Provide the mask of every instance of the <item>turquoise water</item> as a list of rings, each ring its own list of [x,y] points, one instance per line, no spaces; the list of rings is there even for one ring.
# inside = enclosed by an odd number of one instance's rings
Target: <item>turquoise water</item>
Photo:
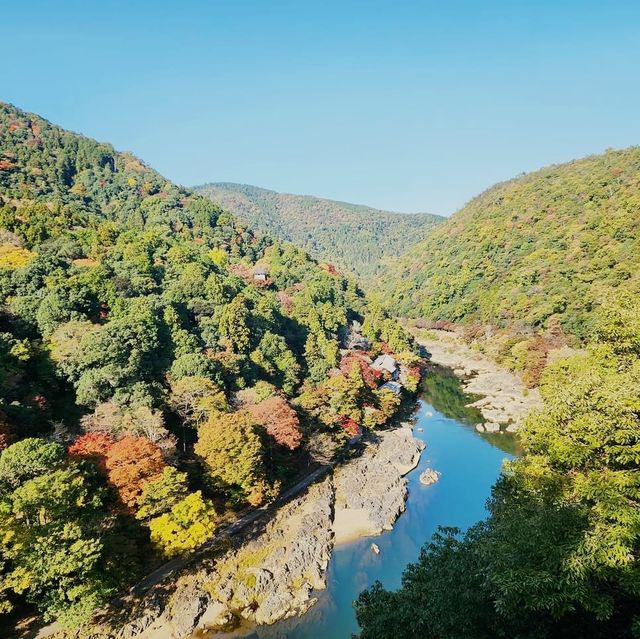
[[[503,460],[511,458],[509,454],[475,432],[473,426],[478,417],[471,412],[460,411],[461,401],[456,402],[456,409],[447,408],[452,402],[438,402],[428,382],[417,407],[415,436],[426,442],[419,466],[407,476],[409,492],[406,511],[398,520],[392,530],[374,538],[368,538],[336,547],[328,571],[328,589],[318,594],[319,602],[302,617],[281,622],[269,627],[258,627],[242,636],[253,639],[347,639],[358,630],[352,603],[361,591],[379,579],[386,588],[398,588],[404,566],[417,559],[421,546],[428,540],[439,525],[467,528],[485,515],[485,502],[499,473]],[[419,483],[419,475],[428,466],[443,473],[438,483],[427,488]],[[496,442],[507,450],[513,449],[513,441]],[[373,541],[381,548],[378,556],[370,550]],[[459,401],[465,399],[461,392],[453,390]],[[446,412],[455,414],[455,418],[447,416]],[[436,410],[433,405],[438,406],[443,412]]]

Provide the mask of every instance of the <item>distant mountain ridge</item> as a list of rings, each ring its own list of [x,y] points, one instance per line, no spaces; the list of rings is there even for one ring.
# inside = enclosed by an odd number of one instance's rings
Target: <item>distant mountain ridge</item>
[[[316,258],[333,263],[341,269],[354,274],[365,280],[372,277],[381,270],[381,262],[398,255],[426,237],[445,218],[427,213],[402,214],[349,203],[311,196],[282,193],[254,186],[232,183],[210,183],[193,188],[237,216],[253,228],[291,242],[306,250]]]

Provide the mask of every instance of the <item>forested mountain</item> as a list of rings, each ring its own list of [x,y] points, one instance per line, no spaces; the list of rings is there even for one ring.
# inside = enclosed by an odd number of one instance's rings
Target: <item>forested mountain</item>
[[[582,340],[590,333],[593,311],[606,294],[627,291],[640,293],[640,147],[632,147],[549,167],[494,186],[477,197],[412,248],[387,270],[379,280],[387,304],[400,314],[437,320],[461,321],[536,329],[559,325],[564,332]]]
[[[291,242],[304,249],[317,258],[334,264],[346,272],[359,276],[364,287],[370,283],[370,278],[379,271],[383,260],[396,256],[427,236],[444,218],[434,215],[422,213],[412,214],[400,214],[357,205],[309,196],[285,194],[248,185],[228,183],[213,183],[194,188],[200,192],[234,213],[253,228]]]
[[[423,549],[417,562],[406,567],[399,591],[388,591],[379,583],[362,593],[355,605],[363,639],[487,639],[498,637],[525,639],[558,639],[565,637],[636,639],[640,634],[640,258],[640,148],[634,147],[544,169],[496,186],[476,198],[401,259],[381,280],[388,304],[403,314],[470,324],[467,335],[488,334],[487,342],[498,342],[497,354],[539,383],[544,407],[530,415],[519,435],[524,454],[506,465],[488,503],[488,517],[467,531],[443,527]],[[564,336],[583,346],[569,357],[551,363],[545,359],[546,349]],[[503,327],[504,335],[497,336],[495,326]]]
[[[0,102],[0,614],[32,603],[48,618],[74,625],[162,559],[187,552],[212,536],[218,522],[235,508],[271,500],[281,485],[316,458],[329,460],[358,429],[382,425],[398,407],[400,399],[380,386],[367,355],[395,351],[416,386],[414,343],[380,308],[368,306],[354,282],[320,266],[300,249],[256,235],[210,200],[172,184],[135,157],[57,127],[39,117]],[[369,353],[340,349],[353,319],[363,322],[359,343],[372,345]]]

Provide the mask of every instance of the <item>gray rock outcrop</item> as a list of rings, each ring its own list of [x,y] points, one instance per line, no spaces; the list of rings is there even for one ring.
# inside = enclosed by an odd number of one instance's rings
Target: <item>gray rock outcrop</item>
[[[522,424],[526,416],[532,409],[540,407],[542,403],[538,389],[527,389],[517,375],[501,367],[490,359],[466,345],[460,337],[453,333],[444,331],[433,331],[434,339],[421,339],[417,341],[428,350],[431,356],[430,361],[438,365],[452,369],[455,375],[461,379],[465,392],[483,397],[469,405],[479,409],[485,420],[484,429],[476,428],[480,432],[516,432]]]
[[[435,483],[440,479],[441,473],[431,468],[426,468],[420,475],[419,479],[421,483],[426,486],[431,485]]]
[[[424,443],[414,437],[410,428],[401,428],[379,434],[379,445],[369,447],[362,456],[339,467],[334,474],[335,496],[335,511],[333,525],[336,544],[363,536],[379,534],[385,530],[390,530],[400,513],[404,511],[407,494],[407,483],[403,476],[417,466]]]

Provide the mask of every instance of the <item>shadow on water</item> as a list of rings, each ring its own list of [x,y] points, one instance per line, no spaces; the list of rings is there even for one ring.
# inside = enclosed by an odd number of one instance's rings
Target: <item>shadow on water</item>
[[[427,374],[413,419],[415,423],[414,435],[425,442],[426,446],[417,468],[407,475],[408,491],[406,510],[397,521],[393,529],[374,538],[365,538],[335,547],[327,572],[327,590],[315,593],[318,602],[302,617],[289,619],[270,626],[260,626],[213,637],[241,637],[255,639],[349,639],[358,629],[352,603],[361,591],[379,580],[388,588],[399,588],[403,569],[418,558],[420,550],[440,525],[466,529],[486,515],[485,504],[504,460],[512,458],[516,446],[514,437],[507,434],[493,436],[475,431],[475,424],[482,421],[478,410],[467,406],[476,399],[464,393],[458,380],[448,370],[434,369]],[[436,484],[425,488],[419,481],[419,474],[430,466],[443,474]],[[378,546],[381,554],[373,554],[371,547],[373,540]]]

